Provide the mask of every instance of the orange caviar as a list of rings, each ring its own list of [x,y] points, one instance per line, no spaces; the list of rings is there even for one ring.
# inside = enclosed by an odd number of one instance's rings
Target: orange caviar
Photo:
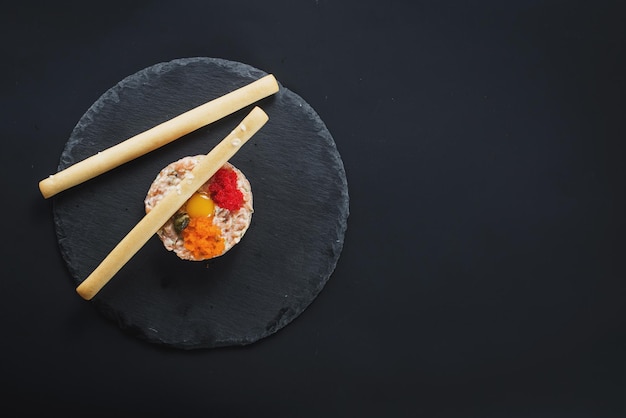
[[[212,258],[221,255],[225,250],[225,244],[221,229],[213,224],[212,217],[196,217],[190,219],[189,223],[182,233],[185,248],[191,252],[196,259],[203,259]]]

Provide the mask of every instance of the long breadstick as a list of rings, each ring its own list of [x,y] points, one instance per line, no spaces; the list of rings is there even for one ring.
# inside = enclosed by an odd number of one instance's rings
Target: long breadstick
[[[256,106],[241,123],[203,158],[194,168],[187,180],[181,182],[178,190],[166,194],[160,202],[138,222],[138,223],[117,245],[93,272],[75,289],[81,297],[87,300],[91,300],[131,258],[201,186],[249,140],[269,119],[266,113]]]
[[[39,188],[44,198],[48,198],[56,194],[97,176],[175,140],[187,134],[237,111],[257,101],[276,93],[280,89],[274,76],[270,74],[259,79],[249,84],[188,111],[92,156],[40,181]]]

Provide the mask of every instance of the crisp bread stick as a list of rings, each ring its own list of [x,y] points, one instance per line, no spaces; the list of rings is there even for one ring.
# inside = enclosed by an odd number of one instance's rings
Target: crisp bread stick
[[[97,176],[173,141],[187,134],[237,111],[257,101],[276,93],[280,89],[274,76],[270,74],[259,79],[249,84],[188,111],[98,153],[40,181],[39,188],[44,198],[49,198],[56,194]]]
[[[180,189],[169,193],[148,213],[137,224],[118,244],[99,265],[76,289],[77,293],[86,300],[92,299],[110,280],[142,247],[191,196],[197,190],[217,172],[268,120],[267,114],[260,107],[255,107],[241,123],[200,161],[194,168],[188,178],[180,183]]]

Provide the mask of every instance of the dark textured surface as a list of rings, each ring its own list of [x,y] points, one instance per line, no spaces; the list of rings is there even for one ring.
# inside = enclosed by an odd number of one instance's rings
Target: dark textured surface
[[[282,0],[85,2],[66,7],[58,1],[31,5],[27,1],[8,3],[0,15],[4,65],[0,66],[3,148],[0,157],[5,184],[3,272],[0,309],[3,407],[30,416],[53,411],[68,417],[152,416],[163,417],[399,418],[624,418],[626,414],[626,180],[626,29],[624,0],[431,1],[427,0]],[[268,71],[313,107],[331,132],[344,164],[349,186],[350,215],[343,248],[332,276],[312,303],[285,328],[253,344],[204,350],[171,349],[130,336],[75,293],[75,284],[59,250],[50,201],[42,199],[36,184],[53,172],[76,123],[101,94],[123,78],[156,63],[194,56],[222,57]],[[118,277],[108,291],[133,284]]]
[[[320,292],[334,269],[343,245],[349,211],[347,182],[341,158],[331,135],[315,111],[299,96],[282,87],[277,94],[257,104],[268,113],[270,120],[231,160],[251,181],[255,210],[251,226],[240,244],[223,256],[207,262],[185,262],[163,248],[156,236],[117,274],[93,300],[95,306],[125,330],[149,341],[187,349],[250,344],[279,330],[301,313]],[[183,112],[262,77],[266,73],[241,63],[204,57],[196,57],[157,64],[128,77],[106,92],[83,116],[72,133],[62,154],[59,170],[66,167]],[[234,128],[251,107],[190,134],[86,183],[54,197],[54,217],[61,251],[77,284],[83,281],[144,214],[143,200],[151,183],[162,167],[187,155],[205,154]]]

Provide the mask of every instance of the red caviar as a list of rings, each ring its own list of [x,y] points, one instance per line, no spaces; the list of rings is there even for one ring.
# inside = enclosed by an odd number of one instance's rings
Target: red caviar
[[[215,204],[223,208],[233,211],[240,209],[244,204],[243,194],[237,187],[237,174],[233,170],[226,168],[220,168],[214,175],[209,186],[210,195]]]

